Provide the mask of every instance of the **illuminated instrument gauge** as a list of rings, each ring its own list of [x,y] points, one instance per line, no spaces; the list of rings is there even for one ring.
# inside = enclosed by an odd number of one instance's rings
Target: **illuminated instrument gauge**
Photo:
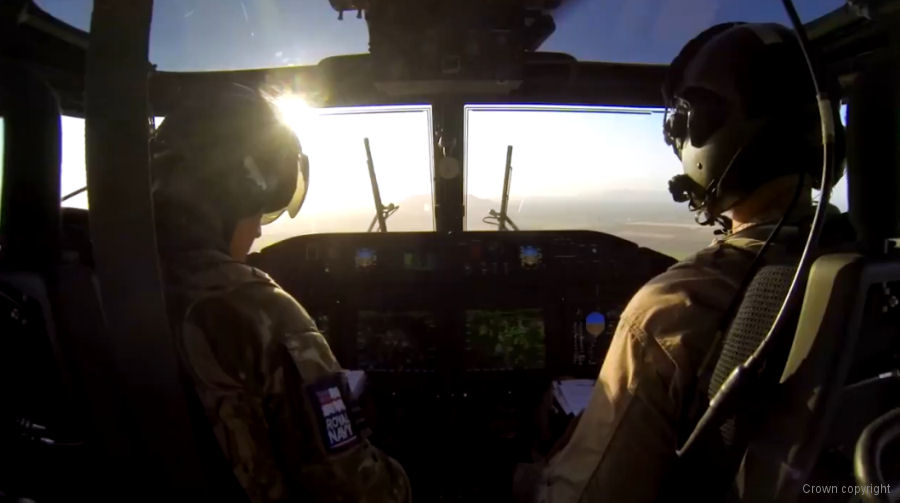
[[[356,250],[355,261],[356,268],[361,269],[367,269],[375,266],[377,262],[377,254],[375,250],[368,248],[360,248]]]
[[[585,331],[595,337],[597,337],[604,333],[606,328],[606,316],[603,314],[595,311],[588,314],[585,320]]]
[[[519,257],[522,268],[529,269],[538,267],[542,262],[542,255],[541,250],[539,247],[531,245],[525,245],[520,247],[520,253]]]

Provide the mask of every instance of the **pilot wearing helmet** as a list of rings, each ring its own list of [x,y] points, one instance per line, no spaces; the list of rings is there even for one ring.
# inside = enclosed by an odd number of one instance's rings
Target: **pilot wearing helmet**
[[[812,216],[811,187],[819,185],[823,165],[820,121],[814,89],[801,50],[792,31],[780,25],[731,23],[712,27],[689,42],[671,64],[663,89],[668,108],[664,126],[665,139],[682,162],[684,173],[673,178],[669,187],[676,201],[689,203],[701,224],[721,223],[725,229],[711,245],[672,267],[643,286],[624,310],[588,405],[572,431],[567,443],[552,455],[538,478],[537,499],[544,502],[609,501],[647,502],[656,500],[672,472],[678,448],[703,412],[709,378],[720,350],[716,337],[726,325],[737,295],[760,264],[797,259]],[[755,260],[771,235],[773,240],[759,261]],[[772,232],[782,218],[785,224],[776,236]],[[840,124],[836,107],[832,111],[836,124]]]
[[[186,381],[216,438],[209,442],[216,454],[222,453],[250,501],[332,501],[397,502],[410,501],[410,484],[400,464],[370,445],[354,409],[345,379],[327,343],[306,311],[267,275],[243,263],[252,243],[260,234],[260,225],[272,221],[284,212],[295,217],[304,199],[308,181],[308,162],[294,133],[281,122],[275,110],[259,92],[234,85],[189,100],[168,115],[151,139],[153,190],[158,241],[170,318]]]

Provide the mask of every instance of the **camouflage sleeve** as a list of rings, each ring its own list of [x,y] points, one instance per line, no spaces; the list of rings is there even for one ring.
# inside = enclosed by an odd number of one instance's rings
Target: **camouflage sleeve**
[[[200,396],[222,448],[231,462],[236,476],[253,501],[309,500],[316,501],[403,502],[411,500],[408,478],[398,463],[371,445],[355,420],[350,396],[341,370],[325,340],[303,308],[286,293],[269,285],[256,285],[219,297],[208,298],[193,307],[186,318],[182,338],[183,348]]]
[[[720,320],[736,291],[747,262],[747,256],[726,251],[730,266],[724,265],[725,258],[714,258],[715,250],[709,250],[677,265],[647,283],[635,294],[622,314],[590,399],[567,445],[550,460],[539,489],[539,502],[604,501],[650,502],[659,500],[659,493],[677,458],[678,428],[696,385],[697,372],[714,342]],[[698,500],[709,500],[702,492],[698,492]],[[640,474],[640,483],[635,483],[635,474]]]

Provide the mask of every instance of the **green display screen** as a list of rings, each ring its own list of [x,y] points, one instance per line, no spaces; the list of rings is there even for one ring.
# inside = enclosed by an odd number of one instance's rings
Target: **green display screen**
[[[543,317],[541,309],[506,309],[502,310],[467,310],[465,316],[466,350],[467,368],[475,370],[531,369],[539,369],[545,367],[545,334]]]
[[[435,369],[438,337],[437,320],[435,314],[429,311],[384,311],[367,310],[358,312],[357,335],[356,339],[358,367],[363,370],[426,370]]]

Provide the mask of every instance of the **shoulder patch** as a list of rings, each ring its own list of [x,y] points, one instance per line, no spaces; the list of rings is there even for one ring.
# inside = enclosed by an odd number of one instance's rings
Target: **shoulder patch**
[[[322,443],[326,450],[333,453],[343,451],[360,443],[361,438],[351,417],[352,398],[350,396],[341,374],[331,374],[320,379],[314,383],[307,386],[307,392],[315,415],[319,424],[319,432]]]

